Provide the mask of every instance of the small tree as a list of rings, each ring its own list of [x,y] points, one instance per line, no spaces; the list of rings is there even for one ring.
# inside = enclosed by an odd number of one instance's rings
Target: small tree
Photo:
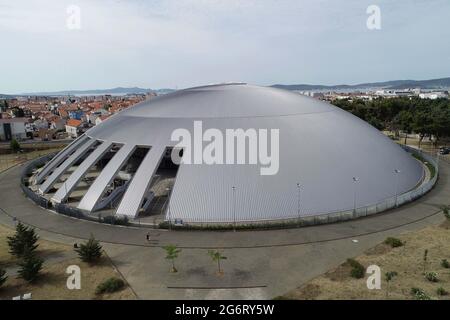
[[[389,293],[389,287],[390,283],[394,277],[398,275],[397,272],[393,271],[392,271],[385,273],[385,279],[387,283],[386,290],[386,297],[388,297]]]
[[[446,219],[450,220],[449,206],[443,206],[442,209],[442,211],[444,215],[446,218]]]
[[[208,253],[211,258],[214,262],[217,262],[218,269],[218,273],[219,275],[223,274],[223,270],[222,272],[221,267],[220,261],[223,260],[227,259],[227,257],[223,256],[219,251],[215,250],[209,250]]]
[[[102,246],[98,243],[100,242],[93,237],[92,233],[89,239],[86,243],[82,244],[80,244],[80,247],[75,249],[79,256],[82,261],[90,263],[94,263],[100,259],[102,255]]]
[[[6,270],[0,268],[0,287],[5,283],[8,277],[7,278]]]
[[[385,239],[384,243],[392,247],[393,248],[399,247],[404,245],[404,244],[400,239],[392,237],[389,237]]]
[[[365,269],[363,265],[356,260],[351,258],[350,258],[346,260],[348,261],[347,262],[351,267],[350,276],[357,279],[364,278],[365,273]]]
[[[172,266],[171,272],[176,273],[177,271],[176,267],[175,266],[174,261],[178,256],[178,255],[181,251],[181,249],[178,249],[177,246],[173,245],[168,245],[164,247],[163,247],[166,252],[166,259],[171,260]]]
[[[39,258],[32,252],[27,249],[23,255],[23,258],[21,262],[18,263],[19,267],[20,267],[18,271],[19,277],[31,283],[31,282],[35,281],[38,276],[41,269],[42,269],[43,259]]]
[[[427,263],[428,253],[428,249],[425,249],[423,257],[423,271],[425,274],[426,270]]]
[[[19,143],[16,139],[12,139],[10,143],[10,147],[12,151],[18,153],[16,152],[20,151],[20,149],[21,147]]]
[[[34,252],[38,246],[37,242],[39,238],[35,232],[34,228],[28,227],[19,222],[16,227],[16,231],[14,235],[7,238],[9,248],[9,252],[13,255],[19,258],[22,257],[25,251]]]

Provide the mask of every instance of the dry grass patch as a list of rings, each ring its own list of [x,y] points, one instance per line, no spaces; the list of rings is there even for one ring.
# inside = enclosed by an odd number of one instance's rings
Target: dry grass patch
[[[450,292],[450,270],[441,266],[441,259],[450,260],[450,232],[448,228],[448,222],[443,225],[430,227],[418,231],[405,234],[399,238],[405,243],[402,247],[393,248],[383,243],[376,246],[367,251],[362,255],[355,258],[366,268],[370,265],[377,265],[381,268],[382,278],[381,290],[369,290],[366,285],[367,275],[362,279],[355,279],[350,276],[351,268],[347,262],[312,280],[303,286],[286,294],[283,298],[290,299],[386,299],[386,286],[385,273],[394,271],[399,274],[390,282],[388,299],[415,299],[411,292],[411,287],[420,288],[433,299],[450,299],[450,295],[439,296],[436,291],[441,287]],[[425,250],[428,250],[427,261],[425,268],[426,272],[437,272],[439,282],[430,282],[424,277],[424,263],[423,258]]]
[[[37,150],[24,153],[4,154],[0,154],[0,172],[8,169],[14,166],[45,155],[55,152],[61,151],[61,147],[56,147],[54,148],[39,150]]]
[[[72,254],[73,250],[72,246],[52,242],[40,239],[38,240],[39,246],[37,250],[37,254],[46,260],[48,258],[62,258],[62,261],[52,263],[45,262],[39,278],[31,284],[10,274],[6,282],[0,289],[0,299],[8,299],[31,292],[34,299],[43,300],[89,299],[115,299],[119,300],[130,299],[136,299],[132,290],[127,286],[118,292],[96,295],[95,290],[100,283],[111,277],[122,278],[113,266],[107,257],[103,257],[98,264],[92,265],[82,262],[77,258],[64,259],[64,256]],[[16,268],[18,260],[8,253],[8,247],[6,237],[14,234],[13,230],[0,225],[0,266],[3,268]],[[66,268],[71,265],[78,265],[81,270],[81,290],[68,290],[66,284],[68,276],[66,273]]]
[[[7,268],[16,265],[19,260],[13,256],[9,252],[9,248],[7,242],[7,237],[14,235],[14,230],[6,227],[0,224],[0,267]],[[40,239],[38,241],[39,246],[36,250],[36,253],[44,259],[44,260],[50,256],[55,257],[61,255],[65,252],[72,250],[71,246],[53,242]]]
[[[21,279],[10,277],[7,281],[3,288],[0,289],[0,299],[11,299],[11,297],[31,292],[33,296],[33,299],[42,300],[93,299],[116,299],[120,300],[129,299],[136,299],[131,289],[127,287],[117,292],[99,295],[95,295],[95,290],[98,285],[105,280],[111,277],[121,277],[112,267],[108,260],[105,257],[100,263],[93,266],[87,264],[79,261],[79,259],[72,259],[59,263],[47,266],[44,266],[41,276],[32,285]],[[81,270],[81,290],[71,290],[67,289],[66,283],[68,275],[64,272],[69,265],[78,265]]]

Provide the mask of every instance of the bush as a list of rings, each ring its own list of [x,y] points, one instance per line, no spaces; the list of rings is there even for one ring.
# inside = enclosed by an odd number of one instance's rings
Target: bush
[[[350,273],[351,277],[359,279],[364,277],[365,271],[365,270],[364,266],[354,259],[347,259],[347,262],[351,267],[352,268]]]
[[[449,206],[443,206],[442,209],[444,216],[448,219],[450,219]]]
[[[43,259],[42,259],[38,257],[32,252],[27,250],[24,254],[23,257],[22,261],[18,264],[20,268],[19,269],[18,271],[19,277],[29,282],[33,282],[38,276],[41,269],[42,269]]]
[[[444,296],[448,295],[448,293],[443,287],[439,287],[436,292],[438,292],[436,293],[440,296]]]
[[[100,222],[113,225],[121,225],[128,226],[129,224],[129,222],[128,217],[125,216],[123,217],[107,216],[100,219]]]
[[[425,275],[425,277],[428,281],[433,282],[438,282],[438,276],[436,272],[426,272]]]
[[[19,152],[21,147],[19,143],[16,139],[12,139],[10,143],[10,147],[13,152]]]
[[[403,246],[404,244],[400,239],[392,237],[389,237],[385,239],[384,243],[391,246],[393,248]]]
[[[418,288],[412,288],[411,290],[411,294],[414,295],[415,298],[419,300],[429,300],[431,299],[422,289]]]
[[[450,264],[447,259],[442,259],[441,262],[441,267],[446,268],[446,269],[450,268]]]
[[[91,236],[87,242],[83,244],[80,244],[80,247],[75,249],[79,256],[82,261],[90,263],[93,263],[97,261],[101,258],[102,254],[102,247],[99,243],[99,241],[94,238],[92,234],[91,235]]]
[[[0,287],[5,283],[7,279],[6,270],[0,268]]]
[[[13,255],[19,258],[24,255],[25,251],[29,251],[31,253],[35,251],[38,246],[37,242],[38,238],[33,228],[24,226],[23,224],[19,222],[16,227],[16,231],[14,235],[7,238],[9,248],[9,252]]]
[[[97,294],[110,293],[118,291],[122,289],[125,285],[124,281],[122,279],[116,278],[110,278],[105,281],[99,284],[96,289],[95,293]]]

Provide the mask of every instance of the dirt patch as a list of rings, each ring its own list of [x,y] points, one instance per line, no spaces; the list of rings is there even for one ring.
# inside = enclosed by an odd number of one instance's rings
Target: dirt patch
[[[372,255],[380,255],[385,254],[392,250],[392,248],[391,246],[384,243],[383,243],[376,245],[376,246],[365,251],[364,253],[369,256]]]
[[[446,219],[440,226],[442,228],[447,229],[445,230],[450,230],[450,219]]]
[[[443,259],[450,260],[450,230],[439,226],[428,227],[418,231],[403,234],[398,238],[406,244],[400,247],[392,248],[382,243],[368,250],[362,255],[354,258],[364,266],[375,265],[379,266],[381,270],[381,289],[369,290],[367,286],[368,273],[361,280],[350,277],[350,266],[346,263],[310,281],[303,286],[289,292],[280,298],[291,299],[316,299],[320,300],[337,299],[354,299],[358,300],[387,299],[412,299],[416,298],[411,294],[411,288],[421,288],[431,299],[450,300],[450,295],[442,296],[438,295],[437,290],[441,287],[450,293],[450,269],[445,268],[440,264]],[[437,272],[439,282],[431,282],[424,278],[424,272]],[[397,276],[393,278],[388,287],[385,278],[385,274],[392,271],[397,272]],[[424,253],[427,249],[427,260],[424,264]]]
[[[325,273],[324,277],[332,281],[342,281],[350,277],[351,267],[347,262],[345,262],[336,268]]]

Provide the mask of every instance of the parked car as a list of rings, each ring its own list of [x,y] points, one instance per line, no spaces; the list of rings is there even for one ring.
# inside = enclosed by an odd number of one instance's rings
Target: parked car
[[[445,155],[450,154],[450,147],[440,147],[439,152],[440,155]]]

